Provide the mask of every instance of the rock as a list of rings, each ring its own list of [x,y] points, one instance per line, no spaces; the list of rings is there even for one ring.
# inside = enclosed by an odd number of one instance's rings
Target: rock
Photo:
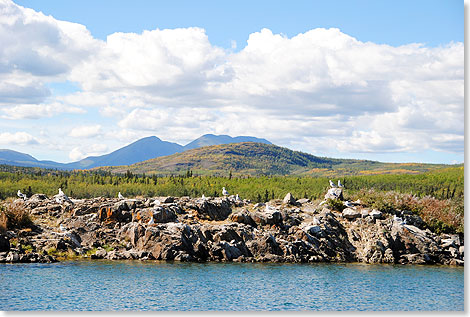
[[[382,212],[379,211],[375,209],[374,208],[370,214],[370,216],[374,219],[383,219],[383,215]]]
[[[156,224],[157,223],[163,223],[172,222],[176,220],[177,218],[176,214],[171,209],[158,206],[160,207],[155,207],[153,214],[153,218]]]
[[[18,262],[20,258],[18,253],[16,252],[9,252],[6,257],[6,262]]]
[[[296,205],[296,200],[291,193],[289,193],[284,197],[283,202],[284,204],[295,205]]]
[[[330,188],[327,193],[324,197],[325,200],[329,199],[338,200],[336,199],[343,200],[344,200],[343,195],[343,188]]]
[[[165,197],[159,200],[161,202],[159,203],[164,203],[164,204],[168,203],[172,203],[174,202],[174,198],[170,196],[166,197]]]
[[[254,220],[251,217],[249,212],[245,210],[235,213],[233,213],[229,216],[229,220],[234,222],[247,224],[251,226],[256,226],[256,224]]]
[[[310,199],[306,198],[302,198],[300,199],[299,199],[296,201],[298,205],[299,204],[305,204],[310,202]]]
[[[254,222],[258,225],[264,226],[265,225],[275,225],[280,226],[282,223],[282,217],[280,212],[276,210],[269,210],[271,211],[259,212],[252,212],[250,216]]]
[[[6,252],[10,250],[10,243],[8,237],[6,235],[0,234],[0,252]]]
[[[365,217],[369,216],[370,212],[368,209],[363,209],[359,211],[361,212],[360,213],[362,218],[367,218]]]
[[[345,208],[342,212],[342,216],[347,219],[352,220],[356,219],[357,218],[361,217],[361,213],[358,211],[351,208]]]

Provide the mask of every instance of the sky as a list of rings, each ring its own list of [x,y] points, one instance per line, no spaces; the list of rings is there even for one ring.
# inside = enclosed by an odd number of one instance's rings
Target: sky
[[[0,0],[0,142],[0,147],[30,154],[37,158],[65,162],[75,161],[90,155],[106,154],[143,137],[154,135],[164,140],[184,145],[204,134],[248,135],[267,139],[278,145],[320,156],[377,160],[387,162],[459,163],[464,161],[464,7],[462,1],[232,1],[66,1]]]

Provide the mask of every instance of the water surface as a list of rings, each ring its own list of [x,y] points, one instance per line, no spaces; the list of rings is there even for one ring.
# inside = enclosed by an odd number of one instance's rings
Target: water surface
[[[409,310],[464,310],[464,269],[444,266],[410,266],[351,264],[288,264],[234,263],[182,263],[126,261],[73,261],[49,264],[0,264],[0,311],[23,310],[203,310],[390,310],[394,311]]]

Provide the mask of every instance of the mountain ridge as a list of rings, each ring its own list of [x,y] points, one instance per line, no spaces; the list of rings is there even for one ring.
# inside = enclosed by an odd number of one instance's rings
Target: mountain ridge
[[[28,154],[12,150],[6,149],[0,150],[0,164],[28,167],[35,167],[59,169],[63,170],[84,169],[89,169],[104,166],[112,166],[129,165],[157,157],[165,156],[206,145],[211,145],[249,141],[257,141],[272,144],[267,140],[249,136],[243,136],[231,137],[227,135],[223,135],[205,134],[183,146],[179,144],[162,140],[155,136],[150,136],[142,138],[107,154],[96,156],[90,156],[75,162],[67,163],[63,163],[47,160],[40,161]]]

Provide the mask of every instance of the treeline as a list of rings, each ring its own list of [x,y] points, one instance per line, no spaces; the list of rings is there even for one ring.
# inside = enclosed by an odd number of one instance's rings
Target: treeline
[[[18,189],[30,196],[35,193],[41,193],[51,196],[57,194],[59,187],[72,198],[111,197],[116,197],[119,191],[126,197],[144,196],[148,197],[159,196],[182,196],[199,197],[203,195],[208,196],[221,196],[221,190],[223,186],[232,194],[238,194],[243,198],[255,201],[265,201],[273,199],[282,199],[286,193],[290,192],[297,198],[307,198],[314,200],[322,198],[329,186],[328,178],[322,177],[265,176],[251,177],[232,177],[230,172],[227,177],[203,176],[194,176],[192,171],[186,171],[180,175],[166,176],[135,174],[128,171],[120,175],[115,175],[108,172],[47,170],[34,168],[17,168],[0,166],[0,199],[15,197]],[[402,193],[412,194],[418,197],[430,196],[439,199],[450,199],[464,197],[464,167],[454,167],[416,175],[405,174],[391,175],[346,176],[340,179],[346,189],[345,193],[346,197],[364,189],[374,189],[378,191],[394,191]]]

